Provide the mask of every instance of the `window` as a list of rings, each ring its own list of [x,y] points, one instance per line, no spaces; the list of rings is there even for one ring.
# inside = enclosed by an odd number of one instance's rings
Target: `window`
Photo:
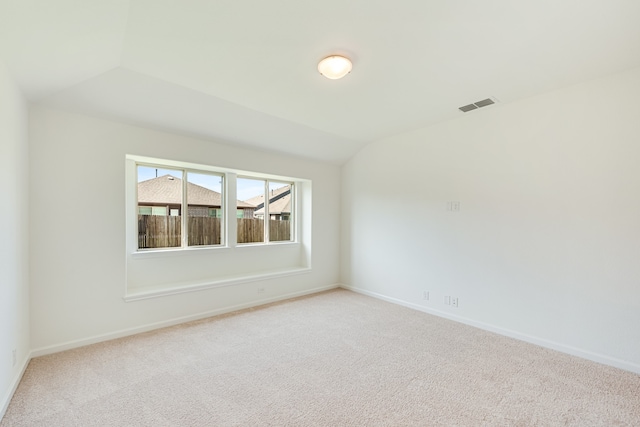
[[[251,178],[243,178],[237,177],[237,190],[238,198],[244,202],[238,206],[237,233],[237,244],[250,243],[261,243],[265,241],[264,219],[258,216],[255,211],[264,205],[265,181]]]
[[[238,203],[237,226],[237,243],[255,243],[293,241],[294,237],[293,229],[294,184],[290,182],[282,182],[259,179],[251,177],[238,177],[237,182],[237,190],[238,198],[242,201]]]
[[[222,212],[222,207],[223,203],[222,192],[223,176],[200,172],[194,172],[190,171],[186,173],[187,175],[187,204],[188,220],[187,224],[188,246],[201,246],[220,245],[222,242],[222,217],[211,217],[208,210],[212,208]]]
[[[126,190],[126,280],[125,301],[132,301],[183,292],[187,292],[251,281],[258,277],[271,278],[305,273],[311,270],[311,216],[312,182],[308,180],[178,161],[132,155],[127,155],[125,164]],[[238,227],[244,222],[253,224],[254,229],[243,239],[239,239]]]
[[[223,210],[223,176],[203,171],[157,167],[153,165],[138,164],[136,168],[137,174],[138,236],[138,249],[172,248],[190,246],[211,246],[223,244],[222,234]]]
[[[279,178],[261,173],[243,172],[209,166],[135,156],[128,156],[127,182],[130,183],[128,201],[127,228],[132,231],[127,246],[133,253],[159,249],[175,249],[195,247],[233,247],[246,244],[267,244],[287,242],[296,242],[296,183],[304,184],[308,181]],[[232,194],[228,186],[235,187],[235,198],[227,199],[227,193]]]
[[[269,201],[268,206],[269,228],[269,241],[275,242],[278,241],[291,241],[293,236],[292,228],[293,208],[293,193],[294,187],[293,183],[289,183],[273,181],[268,181],[268,185]]]

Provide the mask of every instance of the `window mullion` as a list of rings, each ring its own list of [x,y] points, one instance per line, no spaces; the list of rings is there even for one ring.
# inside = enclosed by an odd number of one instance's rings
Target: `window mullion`
[[[220,210],[221,214],[220,221],[220,245],[228,245],[227,236],[227,190],[227,180],[226,175],[220,175],[221,183],[221,191]]]
[[[269,243],[270,235],[270,225],[269,221],[270,221],[269,207],[270,203],[269,182],[268,180],[265,180],[265,191],[264,214],[264,239],[265,243]]]
[[[296,214],[296,209],[295,207],[297,202],[295,193],[296,187],[294,183],[290,183],[290,210],[291,210],[289,215],[290,227],[289,231],[290,235],[290,241],[295,241],[296,237],[295,230],[294,226],[296,221],[294,219]]]
[[[237,214],[237,175],[234,173],[226,173],[225,177],[226,185],[224,193],[225,201],[225,210],[223,214],[225,218],[227,234],[226,233],[227,241],[227,246],[234,247],[238,245],[237,230],[238,225]]]
[[[188,213],[188,206],[187,183],[187,174],[186,170],[182,170],[182,207],[181,212],[182,216],[181,227],[181,233],[182,237],[181,242],[183,248],[188,247],[188,227],[187,223]]]

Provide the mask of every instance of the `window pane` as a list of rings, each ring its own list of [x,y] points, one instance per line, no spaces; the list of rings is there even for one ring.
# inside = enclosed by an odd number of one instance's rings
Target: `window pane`
[[[178,170],[149,167],[138,165],[137,170],[138,194],[138,249],[152,248],[181,247],[181,232],[182,226],[180,212],[182,200],[182,171]],[[177,215],[167,215],[171,212]]]
[[[154,206],[150,209],[152,209],[151,215],[162,216],[166,216],[167,214],[167,207],[165,206]],[[172,211],[174,210],[173,208]]]
[[[269,241],[291,241],[293,236],[292,233],[292,205],[292,193],[293,185],[288,183],[269,181]]]
[[[188,234],[188,246],[220,245],[222,241],[221,234],[222,226],[221,228],[222,218],[216,214],[218,212],[222,213],[222,177],[218,175],[188,172],[187,175],[187,202],[188,222],[187,226]]]
[[[256,179],[238,178],[237,181],[238,210],[237,229],[237,244],[248,243],[264,242],[264,211],[265,181]]]

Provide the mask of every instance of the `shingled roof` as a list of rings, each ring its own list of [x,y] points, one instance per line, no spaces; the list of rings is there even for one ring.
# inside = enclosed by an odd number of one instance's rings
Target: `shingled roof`
[[[270,200],[269,207],[269,211],[270,215],[276,215],[284,213],[291,213],[291,185],[287,185],[280,188],[270,191],[269,200]],[[247,200],[246,202],[253,204],[258,208],[255,212],[255,214],[264,214],[264,194]]]
[[[269,206],[269,215],[278,215],[284,213],[291,213],[291,198],[289,194],[283,198],[270,203]],[[264,214],[264,205],[262,208],[255,211],[255,214]]]
[[[182,180],[173,176],[167,174],[162,176],[144,181],[138,183],[138,204],[157,204],[178,205],[182,203]],[[187,181],[188,205],[208,206],[212,207],[221,206],[221,194],[217,192]],[[240,208],[251,208],[256,206],[239,200],[236,205]]]

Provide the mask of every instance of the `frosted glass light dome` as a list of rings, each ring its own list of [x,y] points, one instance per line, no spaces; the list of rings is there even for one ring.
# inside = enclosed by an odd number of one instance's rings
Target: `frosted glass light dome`
[[[336,55],[332,55],[321,60],[318,65],[318,71],[324,76],[330,79],[339,79],[345,76],[352,71],[352,65],[351,61],[347,58],[343,56]]]

